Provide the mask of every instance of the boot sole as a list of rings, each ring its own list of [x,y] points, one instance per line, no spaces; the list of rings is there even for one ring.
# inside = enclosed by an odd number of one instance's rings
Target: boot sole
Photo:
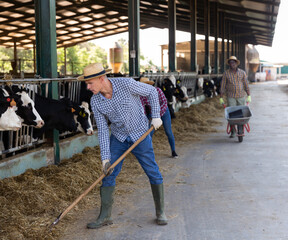
[[[104,226],[108,226],[113,224],[113,222],[111,221],[107,221],[109,222],[106,222],[96,226],[91,226],[87,225],[87,228],[90,229],[96,229],[100,228]]]
[[[157,225],[163,225],[161,226],[166,225],[169,223],[166,221],[162,221],[156,220]]]

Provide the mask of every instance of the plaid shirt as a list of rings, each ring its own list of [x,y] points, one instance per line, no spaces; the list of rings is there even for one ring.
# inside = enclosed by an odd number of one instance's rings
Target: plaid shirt
[[[160,88],[156,87],[156,89],[158,93],[159,102],[160,106],[160,116],[162,117],[166,111],[168,106],[167,105],[167,100],[163,92]],[[151,113],[151,107],[149,102],[147,98],[148,97],[140,96],[140,98],[142,105],[143,105],[145,114],[147,114],[146,109],[145,111],[145,106],[148,106],[150,110]]]
[[[102,160],[111,159],[109,134],[108,119],[111,123],[111,132],[119,141],[124,142],[129,135],[134,142],[137,141],[148,129],[149,124],[142,105],[139,96],[146,96],[151,104],[152,108],[152,118],[160,118],[160,110],[159,101],[156,89],[152,86],[144,83],[138,82],[131,78],[109,78],[109,80],[112,84],[113,94],[111,99],[107,99],[100,93],[93,95],[90,102],[93,113],[95,118],[98,131],[98,136],[100,147]]]
[[[238,68],[235,74],[232,70],[229,69],[224,72],[221,83],[221,89],[220,91],[223,95],[225,91],[227,95],[227,97],[232,98],[240,98],[245,97],[245,91],[250,96],[249,85],[246,72]]]

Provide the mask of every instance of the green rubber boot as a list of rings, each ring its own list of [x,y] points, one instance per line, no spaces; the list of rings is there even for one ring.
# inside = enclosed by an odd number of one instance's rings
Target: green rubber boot
[[[87,224],[87,228],[90,229],[94,229],[99,228],[103,226],[112,224],[113,223],[111,217],[112,206],[114,201],[113,199],[114,189],[115,191],[115,186],[110,186],[106,187],[101,187],[100,190],[101,202],[101,206],[100,213],[96,221],[97,222],[92,222]]]
[[[151,184],[151,187],[154,200],[156,212],[156,223],[159,225],[167,225],[167,220],[166,216],[164,212],[164,191],[163,184]]]

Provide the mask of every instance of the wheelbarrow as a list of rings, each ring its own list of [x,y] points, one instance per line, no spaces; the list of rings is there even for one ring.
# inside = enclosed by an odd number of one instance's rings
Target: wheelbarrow
[[[228,122],[227,127],[227,134],[230,134],[233,127],[237,135],[239,143],[240,142],[242,142],[245,134],[245,128],[248,133],[250,132],[250,126],[248,122],[251,116],[252,118],[252,114],[248,105],[243,105],[245,106],[240,105],[242,106],[237,106],[225,107],[225,118],[226,118]]]

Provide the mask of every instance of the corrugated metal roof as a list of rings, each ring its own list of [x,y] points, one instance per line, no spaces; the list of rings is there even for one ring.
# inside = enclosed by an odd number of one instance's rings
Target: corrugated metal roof
[[[128,31],[128,0],[104,0],[100,1],[90,0],[56,0],[56,13],[57,43],[58,47],[71,46],[81,42],[85,42],[90,40]],[[210,1],[211,9],[211,27],[210,31],[213,35],[214,29],[215,4],[217,4],[218,13],[222,13],[233,32],[240,40],[243,43],[258,45],[272,46],[273,37],[279,8],[280,0],[215,0]],[[0,0],[0,46],[12,47],[15,40],[17,47],[32,48],[35,37],[35,19],[34,0]],[[142,29],[151,27],[168,28],[168,0],[140,0],[140,25]],[[190,32],[190,0],[176,0],[177,30]],[[197,0],[197,34],[204,34],[204,0]]]

